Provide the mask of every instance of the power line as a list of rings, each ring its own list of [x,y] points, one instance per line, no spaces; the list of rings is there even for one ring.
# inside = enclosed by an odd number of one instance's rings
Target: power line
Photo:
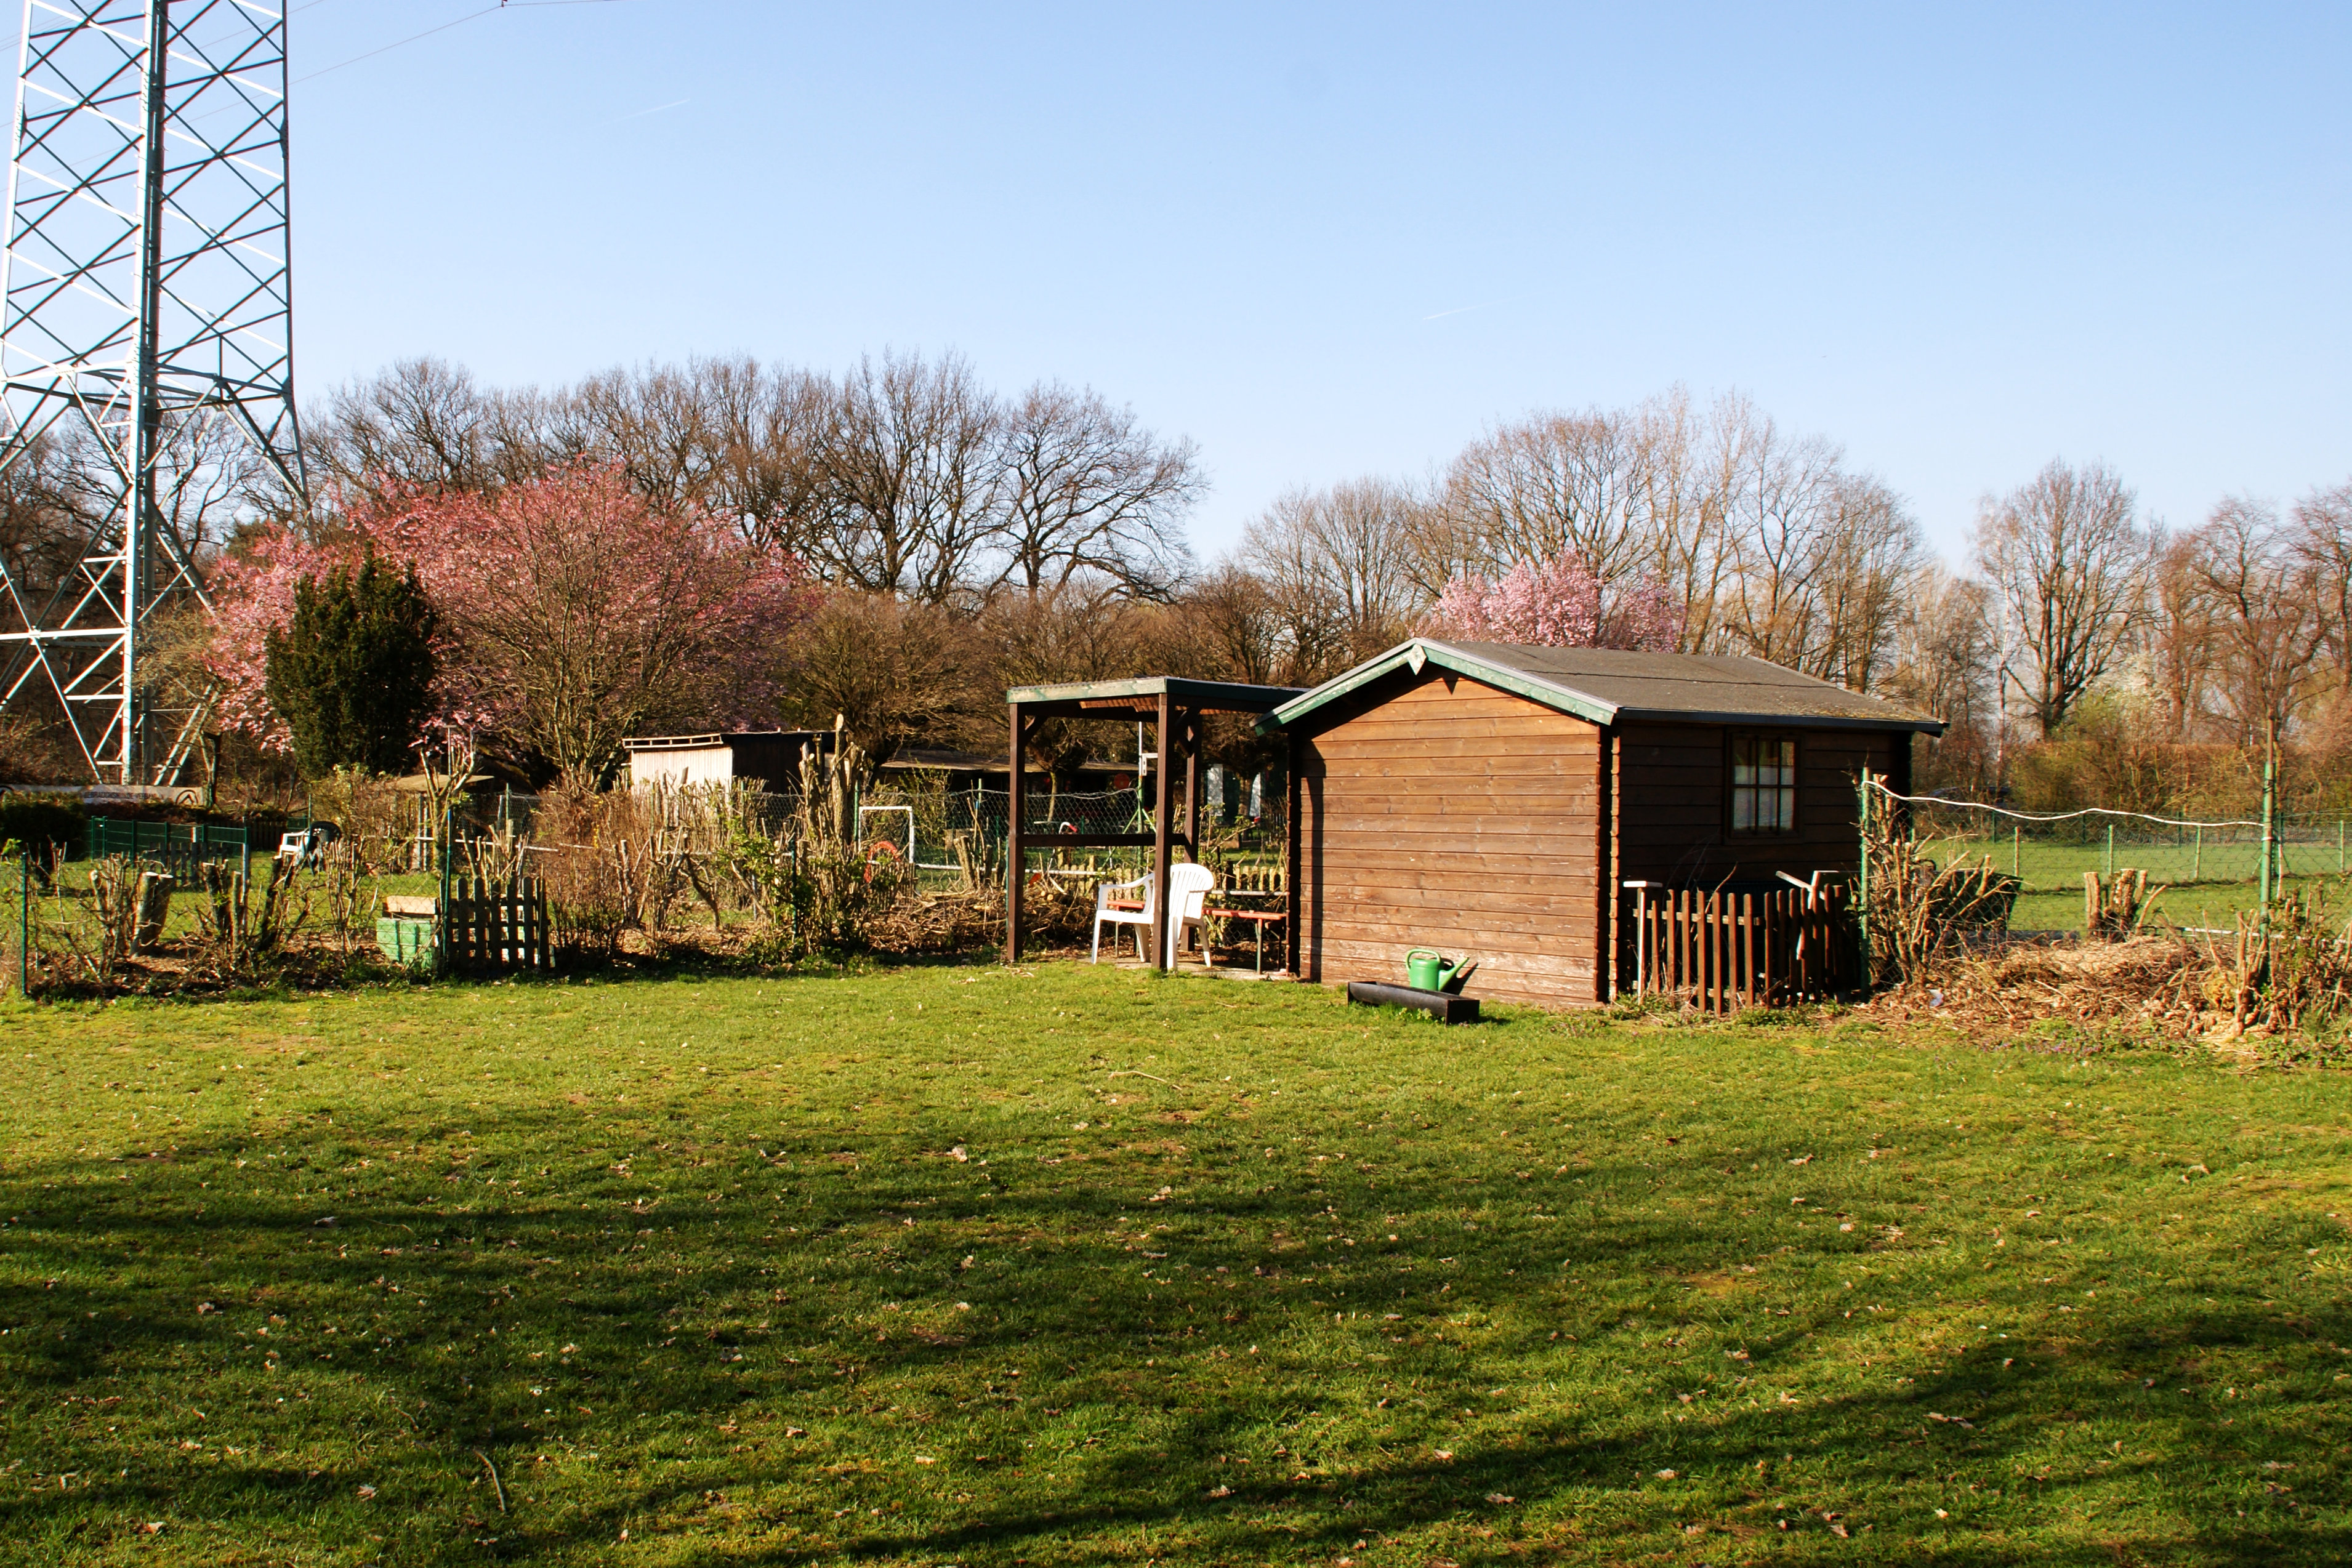
[[[503,4],[490,5],[410,37],[348,58],[294,79],[296,86],[445,31],[503,8]]]
[[[295,84],[306,82],[460,26],[465,23],[503,9],[556,5],[627,3],[627,0],[500,0],[497,3],[409,37],[347,58],[294,79]],[[308,0],[308,4],[296,9],[307,9],[325,0]]]

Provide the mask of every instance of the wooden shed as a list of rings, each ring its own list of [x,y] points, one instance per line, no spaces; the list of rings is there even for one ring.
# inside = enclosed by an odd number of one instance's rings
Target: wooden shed
[[[1477,962],[1471,995],[1549,1006],[1594,1005],[1632,988],[1638,957],[1624,913],[1647,889],[1762,889],[1858,868],[1857,777],[1864,768],[1907,791],[1911,736],[1942,733],[1935,718],[1754,658],[1458,643],[1417,637],[1277,707],[1260,726],[1289,737],[1296,972],[1307,980],[1402,980],[1406,952],[1420,946]]]
[[[649,788],[657,782],[674,786],[727,785],[740,782],[764,791],[788,793],[798,789],[801,758],[807,748],[828,753],[835,742],[831,730],[770,730],[658,737],[635,737],[624,739],[630,788]]]

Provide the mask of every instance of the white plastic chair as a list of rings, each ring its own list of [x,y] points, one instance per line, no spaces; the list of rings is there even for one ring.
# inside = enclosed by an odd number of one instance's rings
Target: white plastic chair
[[[1098,883],[1094,927],[1092,961],[1098,963],[1102,928],[1106,925],[1137,926],[1135,936],[1139,961],[1145,956],[1145,935],[1154,920],[1151,888],[1153,878],[1148,872],[1144,876],[1129,882]],[[1114,894],[1143,889],[1143,904],[1140,910],[1109,908]]]
[[[1101,930],[1106,925],[1134,925],[1139,960],[1145,956],[1145,934],[1154,922],[1153,877],[1148,873],[1142,877],[1127,882],[1097,883],[1091,962],[1099,962]],[[1173,967],[1183,930],[1201,925],[1206,894],[1214,889],[1215,876],[1207,867],[1185,862],[1170,867],[1170,896],[1174,916],[1170,922],[1165,959],[1167,967]],[[1142,906],[1139,909],[1117,909],[1110,907],[1115,894],[1142,889]]]
[[[1209,867],[1188,862],[1170,868],[1170,894],[1171,915],[1167,932],[1166,967],[1174,968],[1183,931],[1199,926],[1203,919],[1205,896],[1215,888],[1215,876]]]

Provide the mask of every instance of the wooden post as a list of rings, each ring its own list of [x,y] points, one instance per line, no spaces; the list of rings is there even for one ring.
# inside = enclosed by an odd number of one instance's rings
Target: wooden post
[[[1185,846],[1195,862],[1202,859],[1200,834],[1202,830],[1200,747],[1200,714],[1195,710],[1183,710],[1175,716],[1185,757],[1185,792],[1184,833]]]
[[[1160,765],[1154,814],[1151,904],[1153,913],[1152,948],[1148,966],[1156,971],[1167,967],[1167,942],[1174,775],[1171,750],[1174,741],[1171,699],[1163,687],[1156,701],[1156,738]]]
[[[1023,719],[1020,702],[1008,703],[1010,724],[1008,832],[1006,853],[1007,897],[1007,933],[1004,961],[1009,965],[1018,964],[1024,897],[1024,773]]]
[[[1594,1001],[1607,1003],[1617,991],[1617,911],[1622,897],[1613,862],[1612,732],[1604,726],[1598,730],[1596,777],[1595,856],[1597,870],[1594,940]]]
[[[1302,928],[1301,861],[1302,791],[1299,741],[1295,732],[1286,734],[1286,968],[1295,979],[1306,979],[1308,975],[1302,957],[1305,950]]]

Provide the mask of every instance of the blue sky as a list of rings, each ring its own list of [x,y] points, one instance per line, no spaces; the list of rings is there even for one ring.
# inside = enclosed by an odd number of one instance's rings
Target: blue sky
[[[312,392],[406,354],[439,354],[495,381],[558,381],[621,362],[731,352],[834,369],[881,347],[960,350],[1007,390],[1046,375],[1091,384],[1200,444],[1214,485],[1194,535],[1212,556],[1276,492],[1367,473],[1424,474],[1487,423],[1536,408],[1622,404],[1680,382],[1700,397],[1738,388],[1791,429],[1832,436],[1911,499],[1936,546],[1957,558],[1981,494],[2017,484],[2053,455],[2114,462],[2158,517],[2188,525],[2229,491],[2284,497],[2352,476],[2352,7],[1830,6],[814,6],[777,0],[569,0],[484,11],[485,0],[297,0],[294,107],[298,377]],[[450,21],[458,25],[348,65],[338,63]]]

